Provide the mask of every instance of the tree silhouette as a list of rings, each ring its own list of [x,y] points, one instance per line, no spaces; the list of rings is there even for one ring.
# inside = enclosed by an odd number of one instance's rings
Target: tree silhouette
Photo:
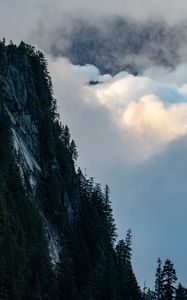
[[[173,298],[174,293],[175,289],[174,285],[177,279],[176,275],[176,271],[175,271],[173,263],[168,259],[165,262],[164,267],[163,265],[162,276],[163,294],[163,299],[170,300],[174,299]]]

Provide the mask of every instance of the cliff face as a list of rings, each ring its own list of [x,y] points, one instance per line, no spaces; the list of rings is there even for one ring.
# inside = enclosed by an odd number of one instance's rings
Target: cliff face
[[[9,176],[16,176],[16,180],[20,181],[21,191],[24,195],[24,201],[28,201],[28,206],[26,210],[30,210],[30,204],[41,223],[40,228],[42,230],[41,237],[45,251],[45,265],[49,265],[50,270],[47,271],[55,282],[61,260],[62,246],[66,243],[64,235],[75,227],[79,216],[80,206],[80,199],[77,175],[74,170],[73,153],[70,149],[70,138],[68,128],[66,133],[58,120],[56,111],[55,102],[52,95],[52,89],[49,75],[48,74],[45,60],[41,52],[35,52],[33,48],[22,43],[18,48],[13,45],[6,46],[1,42],[0,59],[0,111],[1,129],[6,131],[6,135],[9,136],[9,141],[6,146],[1,137],[1,141],[4,146],[9,148],[8,152],[18,173]],[[23,296],[20,291],[20,298],[14,293],[7,295],[2,290],[2,297],[7,297],[7,299],[27,299],[28,295]],[[8,166],[7,158],[2,153],[1,158],[4,164]],[[19,193],[18,190],[13,201],[18,202]],[[28,232],[23,228],[28,239],[28,244],[30,238]],[[11,187],[7,185],[7,193],[11,193]],[[67,132],[67,144],[63,141]],[[10,211],[12,207],[3,208],[3,210]],[[41,297],[45,298],[42,291],[38,299]],[[31,299],[34,299],[34,295],[30,292]],[[2,176],[5,177],[1,166]],[[49,299],[54,299],[49,295]],[[27,251],[26,245],[24,250]],[[6,198],[2,193],[2,197]],[[14,214],[18,214],[17,210]],[[31,223],[31,227],[35,225]]]
[[[56,108],[56,103],[54,99],[51,81],[47,68],[47,63],[42,53],[27,45],[22,42],[18,47],[12,44],[6,47],[4,42],[0,42],[0,251],[0,299],[20,300],[41,299],[86,300],[90,299],[107,300],[123,299],[132,300],[141,299],[141,294],[132,270],[131,261],[130,234],[126,243],[122,240],[115,249],[116,230],[112,213],[108,186],[103,192],[100,185],[95,183],[93,178],[85,178],[80,170],[75,171],[74,162],[77,157],[76,146],[70,135],[69,128],[61,125]]]
[[[54,135],[55,128],[58,124],[53,117],[52,106],[55,105],[51,93],[50,79],[46,70],[42,63],[45,64],[44,56],[38,52],[36,56],[32,51],[28,54],[23,43],[18,49],[13,45],[4,49],[3,61],[0,76],[0,81],[2,100],[3,103],[2,114],[7,115],[10,121],[14,147],[15,151],[18,156],[17,160],[24,185],[27,186],[27,192],[30,198],[38,207],[43,220],[51,258],[54,265],[59,262],[60,248],[60,237],[52,223],[49,219],[55,219],[55,214],[58,215],[58,211],[52,209],[49,211],[46,206],[49,196],[47,192],[40,189],[41,185],[45,190],[45,185],[51,181],[57,174],[64,181],[60,192],[63,194],[59,197],[58,210],[62,210],[67,216],[69,222],[72,226],[78,217],[79,211],[79,194],[76,176],[72,159],[68,149],[64,146],[63,152],[68,156],[67,163],[68,172],[72,175],[68,178],[63,170],[61,170],[59,161],[57,159],[56,146],[54,141],[52,141],[52,135]],[[72,196],[68,188],[68,180],[75,182],[74,187],[75,191]],[[64,201],[61,203],[61,196]]]

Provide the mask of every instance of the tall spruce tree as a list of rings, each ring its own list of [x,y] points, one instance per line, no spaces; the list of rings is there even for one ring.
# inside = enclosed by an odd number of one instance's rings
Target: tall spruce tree
[[[121,239],[118,243],[116,247],[116,252],[117,264],[119,288],[120,295],[120,299],[127,300],[138,300],[142,298],[141,295],[140,289],[137,282],[135,275],[132,268],[131,259],[132,251],[131,247],[132,241],[132,233],[130,229],[127,232],[127,233],[125,241]]]
[[[117,236],[116,231],[116,227],[113,215],[112,205],[110,199],[110,190],[108,185],[105,186],[104,197],[104,210],[106,221],[106,230],[110,238],[111,243],[112,245],[115,241]]]
[[[172,300],[174,296],[175,288],[175,286],[174,285],[177,279],[176,275],[176,271],[175,271],[173,263],[168,259],[165,262],[165,263],[162,270],[162,276],[163,294],[163,299],[166,300]]]
[[[163,278],[162,267],[162,263],[160,258],[158,258],[157,262],[157,266],[155,278],[155,291],[156,299],[161,300],[163,296]]]

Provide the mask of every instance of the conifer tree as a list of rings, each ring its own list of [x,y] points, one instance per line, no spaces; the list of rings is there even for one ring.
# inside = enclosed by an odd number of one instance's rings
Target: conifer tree
[[[156,299],[161,300],[163,295],[163,280],[162,267],[162,263],[160,258],[158,258],[157,263],[156,275],[154,276],[156,277],[155,282],[155,291]]]
[[[116,231],[116,227],[113,215],[112,205],[110,199],[110,190],[108,185],[105,186],[104,197],[104,209],[106,220],[106,228],[111,241],[111,245],[115,241],[117,236]]]
[[[164,267],[163,265],[162,276],[163,294],[163,299],[166,300],[172,300],[174,295],[175,289],[174,285],[177,279],[176,275],[176,271],[175,271],[173,263],[168,259],[165,262]]]
[[[78,153],[76,147],[75,140],[74,142],[73,138],[70,144],[70,148],[69,146],[70,153],[72,157],[73,160],[76,161],[78,157]]]
[[[132,248],[131,250],[132,237],[132,233],[130,229],[127,232],[127,233],[125,241],[124,240],[120,240],[117,245],[116,248],[117,265],[118,269],[118,276],[120,295],[120,299],[131,300],[139,300],[143,297],[141,297],[141,292],[132,268],[131,260]]]
[[[62,127],[62,137],[64,144],[67,148],[69,148],[70,142],[70,134],[69,129],[67,125],[66,125]]]
[[[131,247],[132,243],[132,232],[130,228],[127,232],[125,241],[126,253],[126,258],[127,262],[130,262],[131,261],[132,249]]]

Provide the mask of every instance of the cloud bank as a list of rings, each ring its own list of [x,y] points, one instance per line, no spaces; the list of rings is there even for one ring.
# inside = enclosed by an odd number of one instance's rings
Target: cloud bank
[[[127,228],[131,227],[134,231],[133,262],[140,284],[145,280],[149,286],[153,283],[156,261],[158,255],[164,259],[168,257],[175,263],[178,274],[183,284],[185,284],[186,272],[183,261],[187,250],[187,245],[184,239],[184,229],[186,225],[186,194],[187,144],[186,140],[187,132],[187,99],[186,80],[187,66],[182,65],[173,71],[163,68],[148,69],[141,75],[135,76],[126,72],[122,72],[113,77],[109,75],[101,75],[98,69],[93,66],[77,66],[71,64],[67,59],[61,58],[55,59],[50,57],[50,70],[54,81],[55,93],[57,97],[59,109],[63,122],[67,122],[76,141],[80,155],[79,162],[83,170],[87,167],[87,172],[95,177],[105,185],[106,181],[111,187],[113,205],[120,237],[123,237]],[[88,85],[89,80],[101,81],[98,85]],[[159,78],[158,74],[163,74]]]
[[[95,101],[109,110],[116,123],[124,134],[124,136],[128,130],[128,134],[132,135],[143,148],[143,153],[141,153],[141,157],[148,157],[160,150],[163,146],[177,138],[186,134],[187,132],[187,109],[186,86],[178,87],[167,84],[159,83],[152,79],[141,76],[136,76],[121,73],[114,77],[108,82],[96,87],[88,87],[88,95],[85,96],[86,101],[90,100],[91,102]]]
[[[169,77],[176,76],[179,71],[171,72],[165,72],[167,83],[160,82],[156,79],[147,77],[143,74],[140,76],[135,76],[126,72],[122,72],[113,77],[110,75],[101,75],[98,69],[94,66],[73,66],[66,60],[61,58],[55,60],[53,68],[63,73],[70,74],[71,86],[64,97],[71,97],[72,91],[72,84],[75,84],[76,95],[73,95],[85,109],[92,107],[91,109],[103,111],[107,114],[111,124],[115,127],[121,139],[129,138],[129,144],[128,148],[132,148],[130,151],[134,160],[138,158],[142,160],[146,159],[163,150],[166,145],[174,140],[186,135],[187,131],[187,101],[186,86],[184,81],[177,85],[177,78],[175,84],[169,81]],[[94,85],[88,85],[89,81],[98,81],[101,83]],[[68,77],[62,78],[62,82],[69,80]],[[138,149],[135,149],[137,145],[139,145]]]

